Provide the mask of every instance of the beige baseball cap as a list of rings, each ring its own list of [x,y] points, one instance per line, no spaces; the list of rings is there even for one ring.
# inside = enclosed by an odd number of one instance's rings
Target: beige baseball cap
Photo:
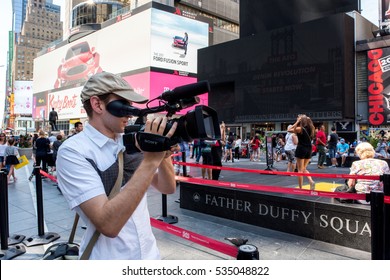
[[[81,94],[81,100],[83,103],[88,100],[93,96],[97,96],[102,95],[109,93],[113,93],[128,100],[132,102],[139,103],[144,103],[148,101],[147,98],[135,92],[134,90],[121,76],[107,72],[100,72],[90,77],[83,87]]]

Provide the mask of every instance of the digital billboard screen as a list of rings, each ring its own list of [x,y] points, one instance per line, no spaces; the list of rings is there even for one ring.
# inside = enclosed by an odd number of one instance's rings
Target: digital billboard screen
[[[209,24],[170,12],[164,11],[155,8],[151,8],[119,20],[115,23],[65,45],[60,46],[34,59],[34,94],[40,94],[44,93],[47,97],[46,109],[36,103],[34,115],[38,118],[44,111],[47,116],[51,108],[55,108],[60,119],[65,119],[86,117],[79,97],[82,87],[91,75],[104,71],[120,74],[131,83],[137,92],[147,97],[153,96],[164,88],[171,88],[190,83],[196,82],[198,48],[208,47],[209,31]],[[207,103],[207,98],[202,97],[202,102]],[[157,70],[161,74],[154,74]]]
[[[209,105],[216,109],[223,120],[232,122],[281,121],[292,121],[296,119],[297,114],[306,113],[315,120],[336,120],[354,117],[354,24],[353,19],[344,14],[329,17],[244,38],[220,45],[212,46],[199,52],[198,80],[209,79],[211,86],[211,93],[209,97]]]
[[[266,30],[270,30],[321,18],[327,16],[343,12],[358,11],[359,9],[359,0],[276,0],[240,0],[240,37],[250,36]]]
[[[14,113],[17,114],[23,114],[30,115],[32,114],[33,98],[33,92],[32,81],[15,81],[14,84]]]
[[[375,125],[390,124],[390,47],[385,48],[368,50],[367,55],[367,70],[368,92],[368,120],[371,125]]]

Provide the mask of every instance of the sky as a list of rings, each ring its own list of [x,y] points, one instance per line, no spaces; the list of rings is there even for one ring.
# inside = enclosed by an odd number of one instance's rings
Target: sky
[[[5,85],[6,69],[5,67],[7,59],[8,41],[8,33],[12,28],[12,0],[1,0],[0,19],[0,119],[3,120],[5,92]],[[379,16],[378,4],[379,0],[361,0],[362,6],[362,15],[377,25]],[[65,0],[54,0],[53,3],[58,5],[65,6]],[[63,8],[62,9],[62,17],[63,15]],[[2,121],[0,123],[2,125]]]

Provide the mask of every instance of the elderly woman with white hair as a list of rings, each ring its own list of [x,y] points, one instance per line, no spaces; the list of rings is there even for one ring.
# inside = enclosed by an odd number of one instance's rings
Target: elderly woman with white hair
[[[355,150],[355,152],[360,159],[360,160],[353,162],[350,171],[350,175],[381,175],[385,173],[390,173],[389,167],[386,161],[379,159],[375,159],[375,151],[373,147],[369,142],[363,142],[358,144]],[[357,193],[369,193],[373,190],[383,191],[383,183],[378,180],[354,179],[348,179],[348,185],[351,189],[354,187]]]

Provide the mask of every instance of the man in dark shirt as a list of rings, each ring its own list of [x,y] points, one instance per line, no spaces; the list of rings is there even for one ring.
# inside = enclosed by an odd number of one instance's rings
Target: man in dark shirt
[[[58,115],[56,111],[55,111],[53,107],[52,110],[49,114],[49,122],[51,126],[52,131],[56,131],[58,130],[56,124],[57,119],[58,121]]]
[[[333,164],[329,167],[337,167],[337,162],[336,155],[338,139],[338,135],[336,132],[336,131],[335,127],[331,127],[331,132],[328,137],[328,148],[329,156],[331,159],[331,164]]]

